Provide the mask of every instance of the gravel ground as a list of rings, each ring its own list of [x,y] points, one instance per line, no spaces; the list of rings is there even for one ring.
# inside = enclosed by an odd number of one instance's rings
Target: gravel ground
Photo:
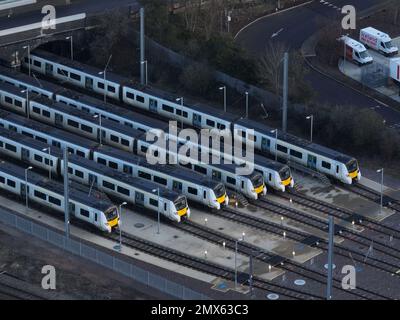
[[[44,265],[53,265],[56,270],[56,288],[54,296],[56,298],[85,300],[90,299],[104,300],[109,299],[125,299],[134,300],[153,299],[158,297],[148,295],[139,291],[132,280],[119,275],[95,264],[73,255],[62,251],[40,240],[31,237],[25,234],[9,228],[0,223],[0,272],[4,271],[41,289],[41,282],[44,275],[40,272]]]

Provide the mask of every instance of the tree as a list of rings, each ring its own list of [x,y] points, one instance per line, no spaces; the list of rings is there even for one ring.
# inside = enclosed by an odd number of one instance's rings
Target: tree
[[[212,85],[215,87],[213,84],[214,80],[211,70],[202,64],[195,63],[186,67],[183,71],[180,77],[180,82],[184,87],[187,90],[193,94],[205,95]]]

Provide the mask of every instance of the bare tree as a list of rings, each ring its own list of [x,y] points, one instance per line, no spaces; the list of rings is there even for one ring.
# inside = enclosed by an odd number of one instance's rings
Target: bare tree
[[[184,4],[183,5],[184,7],[183,14],[185,21],[185,29],[191,32],[195,32],[197,27],[201,12],[201,0],[184,0]]]

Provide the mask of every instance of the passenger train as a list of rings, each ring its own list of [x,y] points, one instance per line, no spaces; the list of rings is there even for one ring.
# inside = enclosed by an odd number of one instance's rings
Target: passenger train
[[[179,222],[183,219],[190,217],[190,211],[185,196],[179,193],[167,189],[152,182],[136,179],[129,175],[95,162],[73,154],[68,156],[68,169],[69,177],[74,180],[85,185],[96,188],[120,200],[154,211],[158,211],[171,220]],[[14,158],[28,163],[36,167],[49,169],[51,167],[52,172],[57,175],[64,175],[64,162],[62,150],[54,146],[51,147],[50,152],[47,151],[48,145],[42,142],[15,132],[0,128],[0,151],[3,155]]]
[[[6,83],[0,83],[0,104],[9,109],[45,123],[54,125],[56,127],[65,129],[91,139],[106,143],[117,148],[144,156],[148,156],[148,151],[150,148],[155,149],[156,145],[142,138],[144,133],[129,126],[117,124],[113,121],[106,119],[99,121],[85,111],[79,110],[43,97],[39,97],[34,100],[29,100],[26,104],[26,98],[17,88]],[[265,195],[266,189],[262,174],[255,172],[245,176],[235,174],[240,165],[230,164],[222,164],[202,163],[197,159],[184,156],[180,156],[177,163],[199,173],[205,175],[209,178],[226,184],[230,187],[250,198],[257,199],[260,193]],[[164,158],[174,159],[176,155],[171,148],[164,149],[156,148],[154,156],[162,153]],[[259,175],[262,183],[260,183]]]
[[[1,160],[0,163],[0,189],[19,196],[24,200],[28,195],[28,200],[36,203],[58,212],[64,212],[64,189],[62,184],[48,179],[32,171],[26,172],[26,168]],[[117,207],[103,194],[97,190],[93,190],[91,194],[88,193],[88,188],[77,183],[71,183],[69,191],[69,197],[70,213],[73,217],[90,224],[103,231],[110,232],[115,228],[119,226],[119,215]],[[7,145],[9,149],[15,146]]]
[[[97,99],[69,90],[64,90],[54,85],[43,80],[38,81],[20,73],[14,72],[8,69],[0,67],[0,81],[16,86],[21,89],[28,89],[35,97],[39,95],[87,112],[93,115],[101,115],[102,119],[107,119],[119,124],[128,126],[143,132],[147,132],[152,129],[158,129],[167,134],[167,139],[177,141],[177,137],[179,133],[179,129],[175,127],[177,135],[172,134],[166,126],[165,122],[114,105],[107,104]],[[273,161],[256,154],[254,156],[254,169],[263,175],[265,183],[271,188],[284,192],[288,186],[293,187],[294,181],[290,169],[287,165]],[[181,139],[178,139],[180,147],[184,144],[197,147],[202,154],[207,153],[217,157],[220,157],[222,161],[226,160],[241,165],[249,162],[245,159],[240,157],[242,151],[225,153],[220,150],[214,149],[207,145],[208,141],[203,145],[200,141],[197,143]]]
[[[106,81],[99,74],[99,69],[71,61],[41,50],[38,50],[31,54],[31,60],[26,58],[23,62],[25,66],[31,65],[31,69],[42,74],[76,86],[108,97],[139,109],[143,109],[194,127],[203,128],[229,129],[233,132],[234,138],[246,143],[250,140],[254,141],[256,149],[260,152],[275,155],[281,158],[295,162],[339,180],[345,183],[350,184],[361,179],[360,169],[356,159],[333,150],[286,133],[279,133],[277,140],[269,127],[247,119],[240,119],[236,116],[218,110],[208,106],[198,104],[184,105],[177,103],[176,98],[160,90],[135,84],[124,78],[108,72]],[[249,129],[254,130],[254,135],[249,135]]]

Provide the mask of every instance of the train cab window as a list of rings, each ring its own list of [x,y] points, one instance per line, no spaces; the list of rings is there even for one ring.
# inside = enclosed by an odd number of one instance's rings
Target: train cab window
[[[46,110],[43,110],[42,115],[43,113],[43,116],[50,118],[50,112]]]
[[[96,212],[94,218],[95,222],[99,221],[98,220],[98,215]]]
[[[34,156],[34,160],[38,162],[42,162],[43,160],[42,156],[40,156],[36,154]]]
[[[302,153],[292,149],[290,151],[290,155],[300,159],[302,159]]]
[[[76,153],[78,156],[85,157],[85,153],[79,150],[77,150]]]
[[[58,206],[61,206],[61,201],[58,199],[51,196],[49,196],[49,202],[54,204]]]
[[[129,141],[126,139],[121,138],[121,144],[125,146],[129,146]]]
[[[69,119],[68,118],[67,123],[68,125],[76,128],[79,128],[79,123],[73,120]]]
[[[107,165],[107,163],[106,159],[99,157],[97,159],[98,164],[99,163],[105,165]]]
[[[148,149],[147,147],[143,146],[141,146],[141,150],[140,148],[141,152],[146,153]]]
[[[4,99],[5,101],[5,102],[9,104],[13,104],[13,99],[7,96],[6,95]]]
[[[154,176],[154,182],[161,184],[166,186],[167,184],[167,180],[163,178],[156,176]]]
[[[1,176],[0,177],[0,183],[4,184],[5,182],[5,178]]]
[[[325,161],[321,161],[323,162],[321,164],[323,168],[330,170],[331,168],[331,164]]]
[[[103,186],[106,188],[113,190],[115,190],[115,185],[107,181],[103,181]]]
[[[214,121],[207,119],[206,122],[207,125],[213,127],[215,127],[215,121]]]
[[[118,164],[116,162],[110,161],[109,162],[109,167],[114,169],[118,169]]]
[[[6,142],[5,147],[6,149],[10,151],[15,152],[17,151],[16,147],[7,143]]]
[[[143,179],[151,180],[151,175],[145,172],[141,171],[139,171],[138,174],[140,178],[145,178]]]
[[[116,90],[115,87],[111,86],[107,86],[107,90],[112,93],[115,93]]]
[[[162,105],[162,110],[166,111],[167,112],[174,113],[174,108],[165,104]]]
[[[336,169],[336,173],[339,174],[339,166],[337,164]]]
[[[110,136],[110,140],[114,142],[119,143],[119,138],[116,136],[111,134]]]
[[[196,188],[188,187],[188,193],[195,195],[199,194],[198,193],[198,190]]]
[[[15,102],[14,102],[16,106],[22,108],[22,102],[19,100],[15,100]]]
[[[11,187],[15,188],[16,184],[13,180],[7,179],[7,185]]]
[[[149,203],[153,206],[158,208],[158,201],[154,199],[149,199]]]
[[[78,178],[83,178],[84,176],[83,172],[78,170],[75,170],[75,176],[80,177]]]
[[[90,127],[86,125],[82,124],[81,127],[82,130],[86,132],[92,133],[93,132],[91,127]]]
[[[32,111],[33,112],[39,114],[41,113],[40,108],[33,106]]]
[[[34,196],[37,198],[44,200],[48,199],[47,198],[46,194],[43,193],[39,191],[35,190],[34,192]]]
[[[236,179],[235,179],[231,177],[227,177],[227,183],[231,184],[232,185],[236,185]]]
[[[129,92],[126,92],[126,97],[129,99],[134,100],[134,96],[135,97],[133,93]]]
[[[100,82],[99,83],[98,81],[97,86],[99,89],[104,89],[104,84]]]
[[[287,153],[288,149],[288,148],[279,144],[277,144],[277,150],[283,153]]]
[[[89,211],[81,208],[80,211],[80,215],[85,217],[89,218]]]
[[[81,76],[77,74],[71,72],[70,74],[70,78],[77,81],[81,81]]]
[[[143,96],[141,96],[137,95],[136,98],[137,101],[143,103],[144,103],[145,100]]]
[[[117,189],[118,192],[125,195],[130,196],[130,193],[128,189],[118,186]]]

